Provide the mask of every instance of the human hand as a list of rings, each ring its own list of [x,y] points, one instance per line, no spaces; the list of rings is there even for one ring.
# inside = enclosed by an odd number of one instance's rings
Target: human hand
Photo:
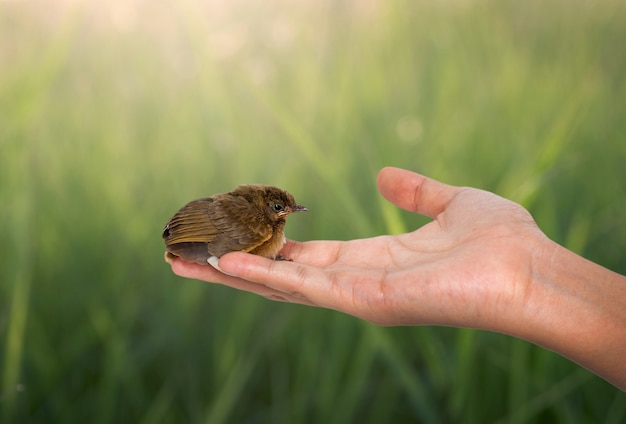
[[[431,222],[410,233],[348,241],[287,242],[280,254],[294,261],[276,261],[241,252],[228,253],[212,264],[218,268],[189,263],[176,259],[171,262],[173,271],[178,275],[221,284],[259,294],[266,298],[334,309],[382,325],[443,325],[491,330],[521,338],[562,354],[626,391],[626,363],[623,359],[626,348],[626,278],[581,257],[551,241],[541,232],[528,212],[517,204],[485,191],[450,186],[411,172],[395,168],[385,168],[378,175],[378,187],[383,196],[399,207],[433,218]]]
[[[220,272],[212,268],[175,260],[171,267],[177,275],[213,282],[256,293],[271,299],[324,307],[344,312],[378,324],[397,325],[434,324],[494,329],[494,322],[502,321],[502,311],[516,306],[527,294],[533,256],[545,239],[528,212],[519,205],[490,193],[476,189],[453,187],[405,170],[385,167],[379,174],[378,187],[383,196],[399,207],[431,217],[433,221],[411,233],[342,242],[334,241],[287,242],[280,254],[294,261],[274,261],[250,254],[235,252],[224,255],[219,260]]]

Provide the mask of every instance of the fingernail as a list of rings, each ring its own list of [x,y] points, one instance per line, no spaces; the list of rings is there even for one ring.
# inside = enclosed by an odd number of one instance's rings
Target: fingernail
[[[217,270],[221,272],[223,272],[219,266],[219,258],[215,256],[212,256],[207,259],[207,263],[212,266]]]
[[[173,263],[175,256],[170,253],[171,252],[166,251],[164,255],[164,261],[171,265]]]

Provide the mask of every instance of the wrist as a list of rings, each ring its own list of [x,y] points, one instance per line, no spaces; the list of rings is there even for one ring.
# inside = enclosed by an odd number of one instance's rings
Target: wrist
[[[544,237],[531,252],[531,267],[525,299],[520,306],[521,316],[512,329],[511,334],[529,341],[565,356],[624,389],[626,384],[626,366],[623,360],[626,350],[626,278],[587,260]]]

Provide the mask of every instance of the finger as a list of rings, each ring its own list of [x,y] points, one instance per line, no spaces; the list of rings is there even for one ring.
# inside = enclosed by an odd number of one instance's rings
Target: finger
[[[448,185],[413,172],[399,168],[389,167],[385,167],[378,173],[377,183],[380,193],[388,200],[395,205],[407,210],[433,218],[443,212],[448,204],[460,190],[458,187]]]
[[[221,257],[218,264],[222,270],[230,275],[236,276],[245,280],[261,284],[279,292],[291,299],[298,299],[300,303],[304,302],[320,306],[331,307],[335,306],[329,300],[329,296],[332,292],[332,283],[327,274],[322,269],[295,262],[285,261],[276,261],[255,255],[239,252],[232,252]]]
[[[303,242],[299,242],[288,240],[280,252],[280,255],[284,257],[299,263],[320,267],[327,266],[336,260],[339,255],[343,242],[337,241],[326,241],[322,240]]]
[[[249,281],[225,274],[217,270],[212,266],[206,266],[194,263],[186,262],[178,258],[172,258],[170,262],[173,272],[179,276],[211,283],[216,283],[240,290],[257,294],[266,298],[272,300],[303,304],[312,306],[316,306],[304,297],[293,297],[265,285]]]
[[[167,261],[170,263],[172,270],[175,274],[183,277],[196,279],[205,281],[212,282],[224,275],[212,267],[184,261],[177,257],[175,257]]]

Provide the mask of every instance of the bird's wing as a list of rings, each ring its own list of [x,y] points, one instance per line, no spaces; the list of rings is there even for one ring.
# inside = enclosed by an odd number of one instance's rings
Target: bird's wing
[[[241,197],[224,194],[191,202],[179,210],[167,223],[163,235],[166,245],[170,246],[181,243],[209,243],[208,248],[209,253],[216,256],[220,256],[231,251],[250,251],[269,240],[272,235],[272,229],[261,212]]]
[[[212,241],[209,250],[212,254],[219,256],[230,251],[240,251],[249,252],[264,243],[272,237],[272,227],[267,221],[262,211],[241,197],[225,195],[223,199],[221,198],[216,199],[216,206],[213,217],[213,222],[219,230],[219,232]]]
[[[212,212],[215,208],[214,199],[209,198],[192,201],[179,210],[167,223],[163,233],[163,237],[167,245],[191,242],[211,242],[219,231],[211,218]]]

